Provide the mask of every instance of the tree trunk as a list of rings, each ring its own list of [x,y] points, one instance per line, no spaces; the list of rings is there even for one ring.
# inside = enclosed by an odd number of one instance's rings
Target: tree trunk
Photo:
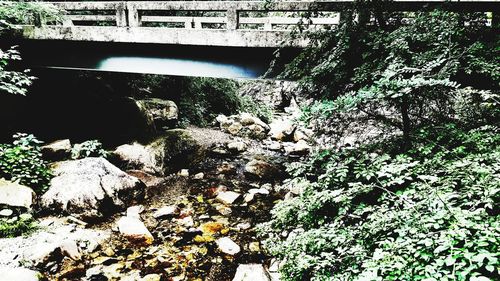
[[[403,95],[401,102],[402,127],[403,129],[403,139],[404,143],[403,144],[403,148],[405,151],[411,148],[411,124],[408,111],[409,110],[408,101],[408,97],[404,96]]]

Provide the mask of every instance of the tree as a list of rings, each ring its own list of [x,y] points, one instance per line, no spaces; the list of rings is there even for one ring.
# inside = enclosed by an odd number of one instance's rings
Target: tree
[[[61,13],[52,5],[46,3],[32,2],[0,1],[0,38],[1,38],[12,32],[17,24],[33,24],[37,25],[41,24],[42,20],[46,20],[57,21],[61,19]],[[10,94],[21,95],[25,95],[29,86],[30,86],[35,77],[29,75],[29,70],[18,70],[11,67],[13,61],[18,61],[22,59],[19,52],[14,45],[6,51],[0,50],[0,92],[4,92]]]

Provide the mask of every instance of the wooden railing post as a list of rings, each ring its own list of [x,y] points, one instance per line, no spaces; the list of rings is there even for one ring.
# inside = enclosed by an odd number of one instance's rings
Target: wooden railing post
[[[125,2],[121,2],[117,4],[116,9],[116,25],[119,27],[126,27],[127,25],[126,7],[126,3]]]
[[[137,8],[135,4],[131,2],[127,2],[128,18],[128,26],[131,27],[139,27],[140,25],[139,13]]]
[[[230,30],[236,30],[238,27],[239,18],[238,11],[236,8],[231,8],[226,11],[227,15],[227,29]]]

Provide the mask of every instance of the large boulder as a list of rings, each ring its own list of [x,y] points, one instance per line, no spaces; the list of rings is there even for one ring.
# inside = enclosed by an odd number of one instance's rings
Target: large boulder
[[[271,279],[268,272],[267,271],[261,264],[242,264],[237,267],[236,273],[233,279],[233,281],[270,281]]]
[[[41,151],[44,159],[51,161],[59,161],[64,160],[70,157],[71,155],[71,151],[72,147],[71,143],[69,139],[64,139],[62,140],[58,140],[48,144],[41,147]]]
[[[192,135],[189,130],[180,129],[166,130],[159,138],[147,145],[143,145],[136,143],[129,145],[123,145],[119,147],[113,152],[114,160],[116,164],[125,169],[133,169],[145,171],[145,172],[158,175],[166,175],[185,168],[190,168],[202,160],[205,153],[205,149]]]
[[[281,178],[283,174],[282,170],[277,165],[261,160],[254,159],[246,164],[245,169],[245,173],[251,177],[257,178],[263,180],[277,180]]]
[[[252,115],[249,113],[244,112],[237,115],[232,115],[228,117],[224,115],[217,116],[216,121],[220,126],[222,130],[232,135],[244,137],[248,137],[256,139],[265,139],[270,128],[267,124],[257,117]]]
[[[0,267],[0,280],[9,280],[30,281],[37,281],[42,279],[43,275],[36,271],[21,267],[14,267],[16,268],[8,267]]]
[[[157,130],[173,128],[177,124],[178,116],[178,107],[173,101],[154,98],[147,99],[140,100],[136,101],[138,106],[154,124]]]
[[[113,160],[122,168],[128,170],[140,170],[152,174],[160,174],[162,171],[162,163],[157,163],[154,150],[153,151],[148,147],[139,143],[135,142],[131,144],[125,144],[118,147],[115,150],[112,154],[114,158]]]
[[[54,177],[47,192],[41,197],[41,206],[47,210],[51,210],[75,215],[83,219],[92,219],[101,218],[118,210],[124,209],[127,204],[143,198],[145,185],[140,180],[125,173],[113,165],[103,158],[86,158],[84,159],[60,162],[56,163],[53,168]]]
[[[27,209],[30,209],[33,203],[33,199],[35,195],[34,191],[30,188],[23,185],[6,180],[0,178],[0,205],[6,205],[12,207],[23,207]]]

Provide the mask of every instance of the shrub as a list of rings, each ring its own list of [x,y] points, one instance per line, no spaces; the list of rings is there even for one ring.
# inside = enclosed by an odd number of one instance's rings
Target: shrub
[[[250,113],[259,118],[265,122],[268,123],[272,120],[273,114],[273,109],[269,106],[265,104],[256,102],[255,101],[252,97],[248,96],[244,96],[240,98],[240,111]]]
[[[17,181],[22,184],[32,187],[36,193],[40,194],[43,193],[48,186],[52,176],[49,168],[47,164],[42,158],[40,146],[42,142],[38,140],[32,135],[19,133],[13,136],[14,139],[13,144],[0,144],[0,176],[13,181]]]
[[[464,132],[454,125],[420,130],[415,140],[415,148],[407,153],[391,154],[383,153],[377,145],[337,152],[325,151],[315,156],[307,163],[290,170],[298,177],[287,184],[294,185],[299,181],[308,182],[303,194],[290,200],[279,203],[272,212],[274,220],[262,226],[263,234],[270,234],[265,244],[271,253],[286,261],[281,271],[285,280],[466,280],[483,275],[493,280],[498,278],[498,239],[500,222],[496,205],[499,199],[500,181],[500,136],[498,127],[488,126]],[[283,230],[289,234],[283,239]]]
[[[108,156],[108,152],[102,148],[102,143],[97,140],[89,140],[79,144],[75,144],[71,151],[71,158],[74,159],[79,159],[89,157],[102,157],[106,158]]]
[[[27,234],[35,230],[37,227],[36,221],[32,217],[31,215],[20,215],[18,219],[11,221],[5,221],[0,219],[0,238],[7,238],[14,237]]]

